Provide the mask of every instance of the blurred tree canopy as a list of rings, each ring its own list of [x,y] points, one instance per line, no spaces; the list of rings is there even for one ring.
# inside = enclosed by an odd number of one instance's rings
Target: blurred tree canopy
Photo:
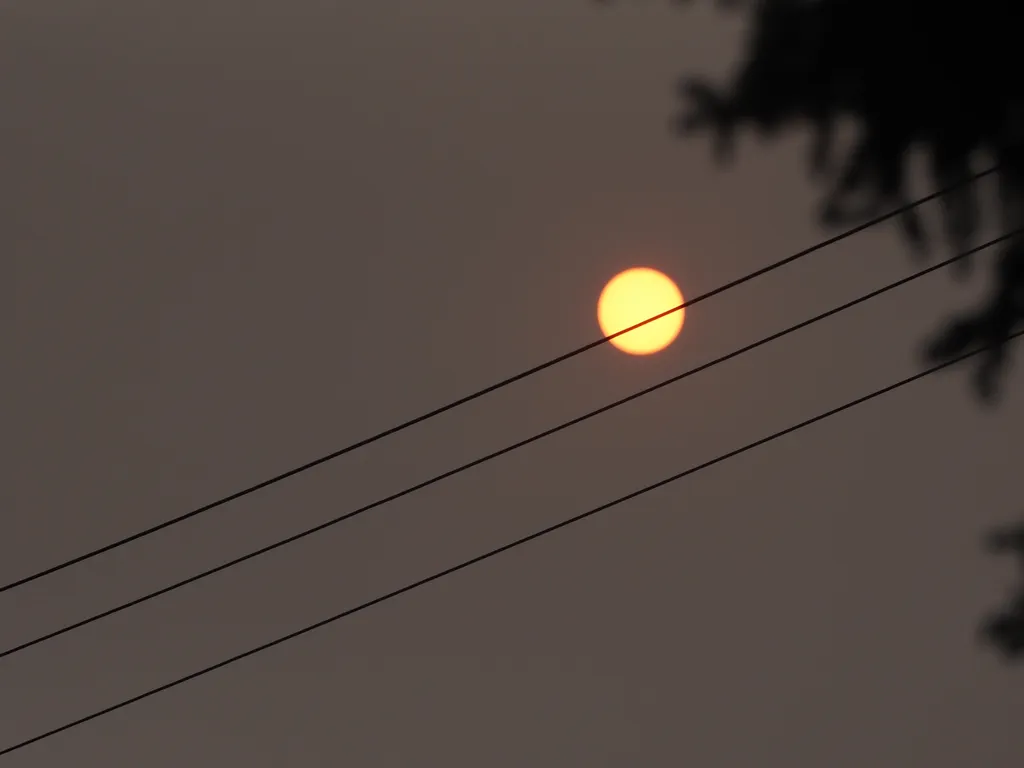
[[[715,156],[723,163],[733,158],[736,134],[745,128],[769,138],[791,128],[810,128],[809,171],[825,188],[820,215],[825,226],[850,226],[911,201],[908,174],[912,155],[923,156],[936,188],[955,187],[941,198],[944,238],[959,251],[969,247],[983,222],[977,182],[969,180],[985,167],[995,167],[996,210],[991,212],[1002,234],[1024,229],[1024,42],[1016,4],[1006,0],[925,3],[918,0],[718,0],[724,10],[749,14],[750,32],[733,82],[718,86],[694,75],[681,78],[677,89],[680,105],[672,125],[679,134],[710,133]],[[975,391],[983,402],[994,402],[1010,351],[1010,335],[1024,323],[1024,236],[1007,239],[998,254],[991,289],[979,308],[949,320],[926,347],[928,362],[943,362],[969,350],[992,345],[977,359]],[[986,621],[983,635],[1009,658],[1024,658],[1024,582],[1006,609]],[[930,250],[930,237],[915,208],[899,218],[901,228],[913,250],[923,256]],[[1015,551],[1024,567],[1024,530],[997,532],[990,543],[997,549]],[[851,124],[857,133],[851,145],[837,148],[837,127]],[[970,260],[964,259],[960,277],[970,273]]]
[[[1005,552],[1015,554],[1019,562],[1021,574],[1021,584],[1005,608],[988,618],[981,628],[983,636],[1001,650],[1004,655],[1012,659],[1024,658],[1024,524],[1019,527],[998,531],[991,536],[989,544],[991,549],[996,552]]]

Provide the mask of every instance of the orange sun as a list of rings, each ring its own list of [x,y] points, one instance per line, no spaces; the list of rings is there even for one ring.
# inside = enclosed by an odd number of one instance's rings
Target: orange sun
[[[606,337],[661,313],[679,307],[684,301],[682,294],[674,282],[664,274],[651,268],[632,268],[618,274],[607,283],[598,300],[597,315],[600,328]],[[660,351],[672,343],[678,335],[684,323],[685,309],[679,310],[611,339],[610,343],[624,352],[635,355],[646,355]]]

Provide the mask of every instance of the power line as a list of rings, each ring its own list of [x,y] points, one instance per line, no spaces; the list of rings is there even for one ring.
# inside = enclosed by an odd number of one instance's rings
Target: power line
[[[301,636],[378,604],[392,599],[544,536],[576,523],[611,508],[821,421],[900,388],[976,355],[993,346],[989,344],[896,382],[794,425],[625,495],[494,549],[325,619],[172,681],[21,742],[0,751],[0,757],[103,716]],[[1022,330],[1008,336],[1007,342],[1024,334]]]
[[[166,594],[321,531],[361,514],[416,492],[434,484],[535,442],[703,371],[713,367],[828,318],[945,267],[1024,232],[1024,228],[1000,236],[817,315],[689,370],[500,449],[298,533],[233,559],[155,591],[1,651],[0,658],[4,658]]]
[[[574,357],[655,320],[701,302],[782,267],[876,225],[906,213],[923,204],[998,171],[1002,164],[996,165],[874,218],[805,249],[687,301],[682,304],[615,333],[577,348],[414,418],[328,454],[166,521],[1,586],[0,593],[19,587],[153,534],[308,470],[454,409]]]

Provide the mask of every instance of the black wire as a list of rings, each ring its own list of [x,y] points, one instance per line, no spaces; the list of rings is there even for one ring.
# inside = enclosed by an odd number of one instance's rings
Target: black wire
[[[694,298],[682,304],[608,336],[592,342],[407,421],[352,444],[174,518],[6,584],[0,587],[0,593],[16,588],[140,539],[267,487],[449,411],[599,346],[614,338],[660,318],[696,304],[766,274],[871,227],[903,214],[923,204],[998,171],[1001,163],[874,218],[805,249]]]
[[[375,508],[379,507],[549,436],[693,375],[708,369],[837,314],[940,269],[1024,232],[1020,229],[993,239],[827,311],[682,373],[498,450],[313,527],[150,593],[0,652],[0,659],[9,656],[168,593],[249,560],[311,535]]]
[[[249,657],[435,581],[604,511],[777,439],[900,388],[978,354],[994,345],[989,345],[963,354],[794,425],[611,501],[523,537],[342,612],[212,665],[21,742],[0,751],[0,757],[95,719]],[[1007,341],[1015,339],[1024,334],[1024,330],[1009,335]]]

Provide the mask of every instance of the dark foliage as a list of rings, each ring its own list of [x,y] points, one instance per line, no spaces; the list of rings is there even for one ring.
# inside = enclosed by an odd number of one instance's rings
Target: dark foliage
[[[682,107],[672,126],[680,135],[704,131],[712,134],[714,155],[723,162],[733,157],[736,134],[745,127],[765,137],[793,127],[809,127],[813,136],[807,164],[813,176],[827,186],[820,213],[824,224],[848,226],[909,201],[908,166],[913,153],[924,156],[936,188],[957,185],[987,166],[995,165],[998,226],[1007,233],[1024,227],[1024,37],[1017,4],[1006,0],[925,3],[918,0],[719,0],[718,5],[751,15],[750,36],[734,82],[719,88],[700,78],[685,77],[677,88]],[[1008,240],[998,256],[991,292],[977,310],[952,319],[926,348],[928,362],[942,362],[977,347],[991,346],[976,367],[976,391],[983,403],[994,401],[1007,359],[1010,334],[1024,323],[1024,236]],[[945,237],[956,250],[968,248],[982,221],[977,184],[963,184],[942,197]],[[1024,584],[1008,608],[985,624],[984,635],[1009,657],[1024,657]],[[931,243],[916,210],[901,217],[900,226],[916,252],[926,256]],[[858,132],[852,146],[838,153],[835,138],[838,124],[851,123]],[[994,543],[1017,551],[1024,564],[1024,532],[998,534]],[[970,262],[964,259],[960,277],[970,272]]]
[[[809,164],[812,172],[830,184],[821,213],[824,223],[846,225],[909,201],[907,167],[911,151],[918,150],[926,156],[936,187],[947,187],[970,177],[979,160],[997,164],[1000,224],[1007,231],[1024,226],[1024,82],[1016,4],[1003,0],[976,0],[971,3],[921,3],[916,0],[762,0],[747,7],[753,15],[748,51],[733,85],[720,90],[699,79],[688,78],[679,85],[684,107],[674,126],[682,133],[708,129],[714,134],[716,155],[724,161],[731,157],[735,132],[746,125],[767,136],[791,126],[810,125],[814,135]],[[1001,252],[992,294],[978,311],[953,320],[927,349],[930,360],[946,360],[973,347],[994,344],[977,369],[976,386],[981,399],[991,401],[1007,356],[1008,336],[1024,319],[1024,242],[1017,238]],[[946,236],[957,249],[967,248],[980,223],[977,188],[967,184],[943,197]],[[851,120],[860,134],[840,163],[833,163],[835,129],[840,120]],[[902,217],[903,230],[916,249],[927,251],[927,236],[915,210]]]
[[[985,639],[1001,650],[1007,658],[1016,659],[1024,658],[1024,525],[1019,527],[997,532],[990,537],[989,546],[992,551],[1013,553],[1018,558],[1022,576],[1019,586],[1006,607],[989,618],[982,627],[982,633]]]

